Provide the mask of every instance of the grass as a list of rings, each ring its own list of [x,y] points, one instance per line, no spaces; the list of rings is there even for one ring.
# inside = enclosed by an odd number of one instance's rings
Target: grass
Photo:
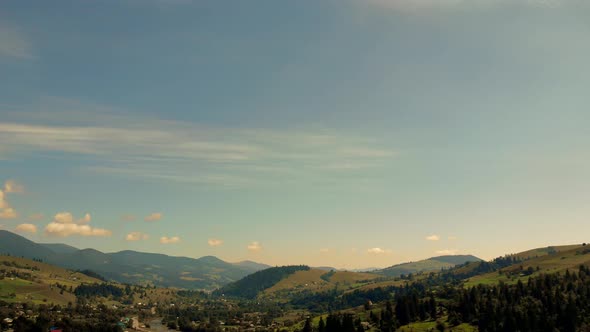
[[[534,252],[539,253],[547,253],[520,263],[515,264],[497,271],[484,274],[469,278],[465,284],[466,288],[480,284],[497,284],[501,281],[510,284],[517,283],[519,279],[523,282],[527,282],[529,278],[545,273],[565,272],[567,270],[573,271],[577,270],[580,265],[590,266],[590,251],[584,254],[582,250],[590,249],[589,246],[583,247],[580,245],[568,246],[550,247],[556,249],[556,252],[545,251],[546,248],[532,250],[525,252],[527,255]],[[531,275],[526,275],[521,272],[530,268],[534,271]]]

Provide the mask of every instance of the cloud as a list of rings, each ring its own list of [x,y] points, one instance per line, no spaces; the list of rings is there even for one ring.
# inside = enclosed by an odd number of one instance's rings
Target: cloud
[[[69,224],[60,223],[56,222],[52,222],[46,226],[45,230],[45,234],[51,236],[62,237],[66,237],[74,235],[87,236],[95,236],[100,237],[111,236],[112,232],[109,230],[97,228],[93,228],[88,225],[80,225],[71,223]]]
[[[98,237],[111,236],[112,232],[106,229],[96,228],[87,225],[92,220],[88,213],[82,218],[74,222],[74,216],[69,212],[61,212],[54,215],[54,220],[45,227],[45,234],[49,236],[62,237],[68,237],[73,235],[88,236],[96,236]]]
[[[127,234],[125,239],[127,240],[125,241],[132,241],[147,240],[149,237],[149,235],[141,232],[132,232],[128,234]]]
[[[18,183],[13,180],[7,180],[5,183],[4,188],[4,192],[7,193],[22,193],[25,191],[24,186]]]
[[[163,244],[172,244],[180,242],[181,240],[178,236],[168,237],[164,236],[160,238],[160,243]]]
[[[443,250],[439,250],[435,252],[436,254],[441,255],[454,255],[459,251],[455,249],[445,249]]]
[[[7,193],[21,193],[24,191],[24,187],[11,180],[5,181],[4,187],[0,191],[0,219],[13,219],[18,218],[18,214],[16,210],[11,206],[7,200]]]
[[[258,241],[254,241],[247,245],[247,249],[251,252],[259,252],[262,250],[262,246]]]
[[[219,239],[209,239],[208,241],[208,245],[212,247],[221,246],[223,243],[223,241]]]
[[[440,236],[438,235],[433,235],[435,234],[429,236],[428,235],[425,239],[429,241],[438,241],[440,240]]]
[[[132,222],[130,221],[134,221],[138,218],[134,215],[128,214],[124,214],[126,215],[121,216],[121,220],[123,221]]]
[[[0,56],[22,59],[30,59],[34,58],[31,45],[24,33],[16,27],[2,22],[0,22]]]
[[[330,253],[330,249],[328,248],[321,248],[319,251],[320,253],[325,254]]]
[[[37,226],[33,224],[28,223],[24,223],[17,226],[15,229],[20,232],[36,233],[37,231]]]
[[[388,249],[384,249],[376,247],[374,248],[367,249],[367,253],[370,254],[376,255],[391,254],[392,252],[392,251]]]
[[[72,214],[69,212],[58,212],[54,217],[54,222],[57,223],[67,224],[72,223],[74,219]]]
[[[161,219],[162,219],[163,215],[162,213],[151,213],[151,214],[145,217],[144,219],[146,222],[150,222],[157,221]]]
[[[325,178],[336,177],[341,178],[343,174],[334,174],[334,169],[355,174],[386,166],[386,161],[395,157],[396,153],[373,138],[327,129],[300,129],[284,130],[214,126],[195,123],[178,122],[133,115],[124,110],[71,100],[50,97],[42,99],[38,104],[25,106],[9,118],[10,122],[0,122],[0,135],[4,158],[24,158],[41,152],[49,154],[58,153],[88,161],[85,171],[113,176],[140,178],[169,183],[200,184],[237,187],[247,186],[257,183],[283,183],[287,180],[310,179],[309,175],[316,175]],[[27,112],[27,108],[42,109],[33,113]],[[39,123],[51,123],[60,122],[60,126]],[[73,109],[82,111],[63,111]]]
[[[82,223],[86,224],[91,222],[91,215],[88,213],[86,213],[83,218],[79,219],[78,222],[78,223],[82,224]]]
[[[18,213],[13,208],[9,207],[5,208],[0,210],[0,219],[14,219],[18,217]]]

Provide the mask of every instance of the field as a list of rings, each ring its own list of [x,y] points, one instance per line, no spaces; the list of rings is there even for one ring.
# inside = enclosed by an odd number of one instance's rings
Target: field
[[[340,271],[328,272],[324,270],[316,269],[311,269],[307,271],[298,271],[277,283],[273,286],[265,290],[262,294],[263,297],[280,297],[306,291],[317,292],[322,292],[331,290],[337,288],[344,291],[364,286],[372,282],[377,279],[383,277],[375,274]]]
[[[536,257],[502,269],[500,271],[483,274],[468,279],[465,286],[470,287],[479,284],[496,284],[500,282],[511,284],[516,283],[520,280],[525,283],[531,276],[537,276],[543,273],[549,273],[564,272],[568,270],[572,271],[577,270],[580,265],[585,265],[590,266],[590,247],[586,247],[579,245],[571,246],[550,247],[559,249],[554,252],[547,252],[543,254],[545,251],[537,249],[528,251],[517,255],[528,255],[533,253],[536,255],[527,257]]]

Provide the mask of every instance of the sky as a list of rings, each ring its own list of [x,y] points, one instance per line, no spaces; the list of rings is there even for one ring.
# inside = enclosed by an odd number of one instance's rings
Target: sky
[[[382,267],[444,254],[472,254],[487,259],[536,247],[590,241],[590,188],[590,2],[572,0],[250,0],[158,0],[52,1],[6,0],[0,4],[0,225],[37,242],[61,243],[108,252],[134,250],[192,257],[214,255],[228,261],[252,260],[273,265],[298,264],[344,268]]]

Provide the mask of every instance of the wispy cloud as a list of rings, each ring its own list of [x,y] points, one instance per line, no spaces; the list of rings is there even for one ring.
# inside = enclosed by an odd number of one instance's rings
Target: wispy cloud
[[[428,235],[425,239],[429,241],[438,241],[440,240],[440,236],[435,234],[429,236]]]
[[[149,237],[149,235],[141,232],[132,232],[128,234],[127,234],[125,239],[127,240],[125,241],[134,241],[147,240]]]
[[[37,226],[33,224],[27,223],[26,223],[18,225],[15,229],[16,229],[16,231],[28,233],[36,233],[37,231]]]
[[[379,247],[375,247],[373,248],[367,249],[367,253],[369,254],[376,255],[387,255],[392,254],[392,250],[380,248]]]
[[[254,241],[249,244],[248,243],[247,249],[251,252],[258,252],[262,251],[262,246],[258,241]]]
[[[223,241],[219,239],[214,239],[208,239],[208,244],[209,246],[214,247],[221,246],[223,243]]]
[[[0,122],[0,139],[3,143],[3,158],[23,158],[40,152],[49,153],[66,153],[87,162],[84,169],[104,174],[144,178],[167,182],[175,182],[241,186],[267,181],[309,178],[310,173],[326,179],[332,176],[336,169],[353,174],[383,166],[385,162],[397,155],[394,151],[379,144],[372,138],[339,133],[330,129],[280,130],[264,128],[243,128],[184,123],[131,115],[123,110],[55,98],[46,98],[41,101],[43,110],[31,115],[25,109],[11,115],[10,122]]]
[[[94,236],[99,237],[110,236],[113,234],[110,230],[98,228],[94,228],[89,225],[91,218],[89,214],[87,214],[82,218],[76,221],[70,212],[60,212],[55,215],[53,221],[45,227],[45,234],[49,236],[60,237],[67,237],[75,235],[84,236]]]
[[[439,250],[435,252],[436,254],[443,255],[454,255],[459,251],[455,249],[442,249],[444,250]]]
[[[0,56],[22,59],[30,59],[34,58],[32,51],[32,46],[25,34],[17,27],[0,21]]]
[[[180,237],[176,236],[170,237],[164,236],[160,238],[160,243],[163,244],[171,244],[178,243],[181,241]]]
[[[163,214],[158,212],[154,212],[156,213],[152,213],[145,217],[144,220],[147,222],[159,221],[160,220],[163,218]]]

